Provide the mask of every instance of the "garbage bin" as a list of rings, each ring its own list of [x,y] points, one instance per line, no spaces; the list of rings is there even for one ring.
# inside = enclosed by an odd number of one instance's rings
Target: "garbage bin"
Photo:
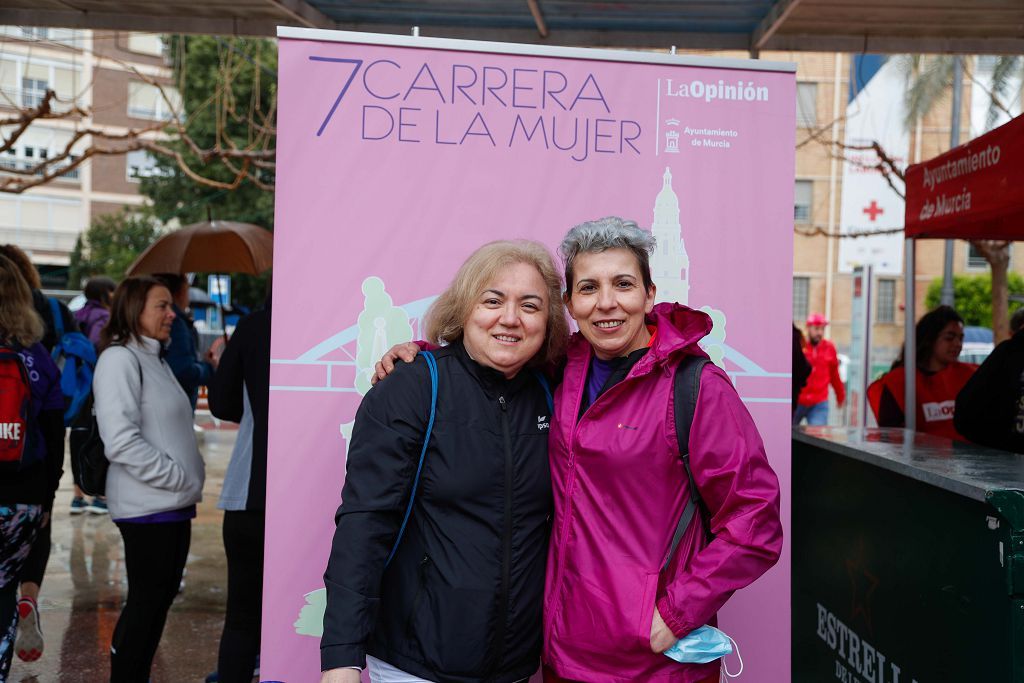
[[[821,428],[793,429],[792,580],[793,682],[841,681],[845,683],[1024,682],[1024,457],[898,429]]]

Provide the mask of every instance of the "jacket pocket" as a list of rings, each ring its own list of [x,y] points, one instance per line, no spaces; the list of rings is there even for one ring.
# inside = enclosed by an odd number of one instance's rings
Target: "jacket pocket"
[[[496,595],[494,591],[450,586],[439,575],[432,563],[424,565],[423,581],[407,621],[407,633],[413,652],[421,651],[423,662],[432,670],[455,676],[481,677],[484,673],[496,643],[492,642],[496,632],[495,609]]]
[[[427,571],[430,564],[430,559],[428,555],[424,554],[417,568],[417,582],[415,591],[405,623],[405,631],[407,639],[415,637],[415,633],[413,621],[416,615],[425,591],[426,577]]]
[[[651,630],[656,603],[659,577],[659,573],[649,573],[644,576],[643,591],[643,596],[640,603],[641,607],[640,619],[637,626],[637,633],[640,639],[641,647],[651,651]]]
[[[567,648],[592,653],[611,662],[624,655],[650,652],[649,635],[658,577],[636,568],[617,568],[611,571],[571,577],[572,584],[565,594],[566,602],[561,606],[562,614],[559,638]]]

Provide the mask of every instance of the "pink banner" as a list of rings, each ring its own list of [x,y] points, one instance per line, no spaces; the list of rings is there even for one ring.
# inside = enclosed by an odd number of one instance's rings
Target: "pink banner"
[[[784,489],[784,521],[789,529],[791,301],[795,81],[789,65],[380,36],[283,29],[280,47],[277,196],[262,677],[266,681],[318,681],[323,578],[345,471],[346,438],[374,361],[393,343],[422,337],[420,322],[431,300],[444,289],[465,257],[483,243],[500,238],[532,238],[554,247],[569,227],[608,214],[632,218],[659,237],[659,253],[652,262],[660,297],[708,310],[717,324],[704,347],[729,373],[758,424]],[[789,680],[790,564],[787,549],[780,564],[754,585],[734,596],[721,614],[721,626],[738,641],[750,681]]]

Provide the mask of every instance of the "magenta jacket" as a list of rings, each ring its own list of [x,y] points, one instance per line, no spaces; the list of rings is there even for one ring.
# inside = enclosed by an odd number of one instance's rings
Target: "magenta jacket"
[[[716,674],[719,664],[683,665],[651,651],[649,637],[655,603],[668,626],[680,637],[709,622],[734,591],[754,581],[777,562],[782,544],[779,485],[753,421],[723,370],[709,363],[705,368],[690,437],[691,465],[697,485],[711,513],[712,543],[706,544],[700,523],[691,523],[666,573],[661,573],[678,519],[687,501],[685,470],[679,458],[674,425],[672,392],[674,370],[685,353],[705,355],[696,345],[713,327],[708,315],[677,304],[658,304],[650,317],[658,332],[648,353],[636,363],[625,379],[598,398],[577,423],[592,347],[577,333],[570,341],[564,378],[557,392],[549,449],[554,497],[554,521],[546,575],[544,622],[544,663],[561,677],[589,682],[656,681],[691,683]]]

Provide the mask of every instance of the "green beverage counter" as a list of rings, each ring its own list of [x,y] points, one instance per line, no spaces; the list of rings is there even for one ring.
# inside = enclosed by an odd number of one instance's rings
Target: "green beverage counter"
[[[793,429],[792,576],[793,682],[841,681],[845,683],[1024,683],[1024,457],[899,429],[809,427]]]

